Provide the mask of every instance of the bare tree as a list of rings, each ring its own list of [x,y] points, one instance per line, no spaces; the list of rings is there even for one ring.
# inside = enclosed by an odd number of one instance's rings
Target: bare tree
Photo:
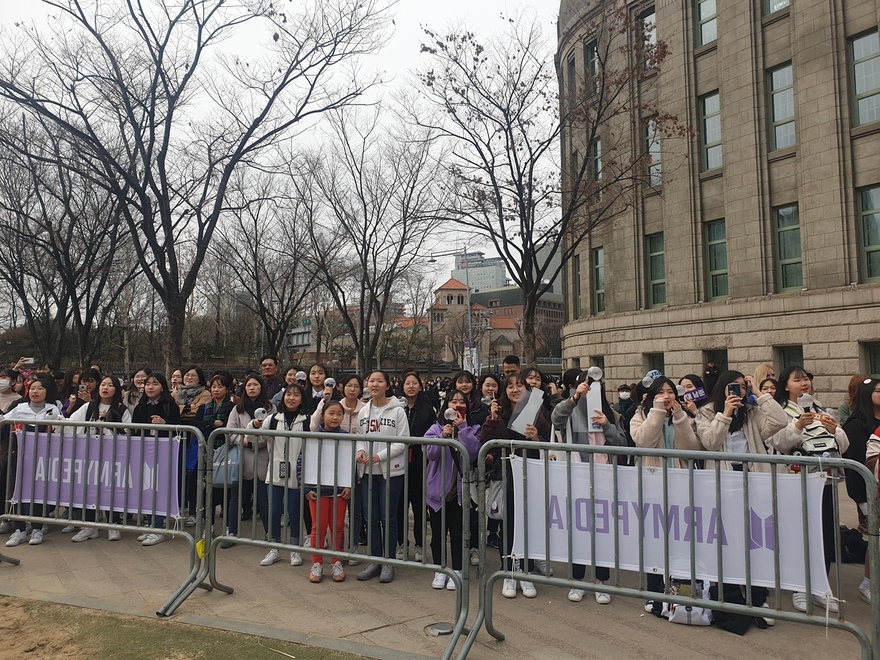
[[[107,0],[96,4],[75,0],[43,0],[60,12],[60,19],[45,31],[22,25],[13,39],[7,39],[0,60],[0,96],[56,128],[89,157],[88,175],[114,195],[135,240],[136,252],[145,274],[161,300],[167,316],[167,362],[180,363],[186,307],[223,210],[228,186],[238,166],[256,161],[267,148],[288,136],[299,123],[352,102],[368,87],[352,77],[334,76],[342,64],[377,48],[383,17],[379,0],[315,0],[300,3],[295,13],[283,13],[267,0],[236,4],[217,0],[139,1]],[[262,57],[252,60],[221,49],[249,23],[266,39]]]
[[[310,158],[307,175],[295,178],[301,197],[311,209],[312,222],[308,223],[314,274],[327,288],[345,325],[354,346],[359,371],[364,372],[374,368],[389,315],[396,315],[402,279],[423,264],[423,245],[439,223],[438,204],[440,169],[434,157],[431,136],[422,131],[398,134],[384,133],[379,121],[381,109],[377,107],[370,115],[341,112],[333,114],[334,143],[325,156]]]
[[[634,84],[650,84],[644,75],[658,69],[666,55],[666,45],[632,18],[624,0],[601,2],[586,31],[595,42],[589,79],[569,80],[563,99],[565,114],[560,116],[553,45],[533,22],[509,20],[506,33],[484,44],[465,28],[442,34],[426,29],[427,42],[421,49],[430,55],[430,64],[418,74],[427,107],[416,119],[419,125],[429,127],[453,143],[448,165],[454,179],[454,205],[447,210],[452,220],[489,239],[524,298],[523,334],[525,363],[535,365],[536,341],[535,316],[538,300],[590,233],[631,206],[642,188],[655,184],[650,169],[651,145],[631,138],[645,127],[634,127],[631,117],[651,117],[658,131],[681,132],[676,118],[660,113],[656,105],[631,94]],[[568,135],[575,132],[588,148],[584,157],[569,160],[565,177],[559,169],[559,145],[562,126]]]
[[[258,318],[263,330],[268,354],[281,355],[288,332],[303,314],[304,302],[310,294],[314,277],[302,265],[307,256],[308,240],[304,225],[308,221],[306,208],[289,193],[290,182],[277,175],[250,169],[242,169],[236,175],[233,188],[227,196],[228,204],[213,250],[220,259],[233,266],[233,276],[227,283],[228,290],[237,289],[236,302],[248,310]]]

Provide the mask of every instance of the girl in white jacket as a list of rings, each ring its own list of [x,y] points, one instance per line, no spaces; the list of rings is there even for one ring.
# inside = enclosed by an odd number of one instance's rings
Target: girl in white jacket
[[[356,462],[365,469],[366,473],[361,482],[362,499],[366,504],[370,544],[370,555],[377,557],[393,557],[397,535],[397,510],[402,491],[407,460],[407,445],[402,442],[374,442],[362,437],[357,442]],[[371,398],[358,414],[357,431],[358,435],[409,436],[409,426],[404,405],[390,394],[390,379],[384,371],[373,371],[365,382]],[[369,563],[358,575],[358,580],[368,580],[378,576],[383,583],[391,582],[395,576],[392,566]]]
[[[269,459],[266,482],[270,487],[269,499],[270,541],[278,544],[281,539],[281,518],[286,509],[291,544],[298,545],[300,528],[300,454],[303,441],[301,437],[281,436],[269,436],[267,440]],[[296,383],[286,385],[276,413],[262,422],[253,419],[248,427],[305,432],[309,431],[308,401],[303,387]],[[273,547],[261,561],[261,565],[268,566],[280,560],[280,552]],[[292,551],[290,557],[290,565],[297,566],[303,563],[300,553]]]

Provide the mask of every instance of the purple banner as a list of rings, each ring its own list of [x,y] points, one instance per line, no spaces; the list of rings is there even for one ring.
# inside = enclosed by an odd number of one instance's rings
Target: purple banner
[[[179,494],[180,487],[179,474],[180,439],[146,436],[74,434],[67,429],[64,434],[26,432],[18,434],[17,467],[13,503],[30,503],[175,517],[180,517]]]

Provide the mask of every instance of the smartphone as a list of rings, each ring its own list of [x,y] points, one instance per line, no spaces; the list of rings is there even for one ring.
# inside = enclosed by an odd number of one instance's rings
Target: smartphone
[[[733,395],[742,398],[742,389],[739,383],[732,383],[727,386],[727,392],[728,396]]]

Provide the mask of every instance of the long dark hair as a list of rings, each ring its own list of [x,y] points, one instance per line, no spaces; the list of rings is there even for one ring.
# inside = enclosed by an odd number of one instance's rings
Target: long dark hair
[[[854,405],[851,414],[850,419],[856,418],[861,419],[868,423],[873,423],[874,420],[878,418],[873,401],[873,392],[880,383],[880,379],[872,378],[866,378],[859,385],[854,398]]]
[[[467,407],[468,399],[464,393],[457,389],[447,391],[444,405],[437,415],[437,421],[441,426],[445,426],[448,422],[445,417],[446,410],[450,408],[450,403],[456,394],[461,395],[464,402]],[[467,414],[465,414],[465,419],[467,418]]]
[[[241,395],[237,404],[236,409],[239,414],[246,412],[252,417],[255,410],[261,407],[267,410],[270,408],[271,404],[266,394],[266,389],[264,380],[260,376],[253,374],[249,374],[244,380],[241,391]],[[256,399],[250,399],[246,393],[246,385],[251,380],[256,381],[260,386],[260,393]]]
[[[352,380],[355,380],[358,384],[359,388],[358,397],[359,399],[364,387],[363,379],[357,374],[350,374],[342,377],[338,383],[338,386],[342,395],[340,399],[345,399],[344,390],[345,386]]]
[[[479,389],[477,380],[473,373],[466,371],[458,371],[452,379],[451,384],[453,388],[457,388],[457,383],[459,379],[465,379],[472,383],[472,390],[470,396],[465,396],[466,401],[470,404],[481,399],[482,395]]]
[[[311,414],[311,406],[312,398],[310,394],[306,394],[305,388],[296,382],[285,386],[277,408],[278,412],[285,413],[285,415],[292,414],[302,414],[306,415]],[[299,391],[301,398],[300,406],[295,410],[289,410],[286,405],[284,399],[287,392],[292,389]]]
[[[67,369],[64,373],[61,389],[58,393],[62,399],[66,399],[76,393],[73,383],[74,376],[82,373],[82,369],[77,367],[72,367]]]
[[[117,377],[109,375],[103,379],[110,379],[114,387],[114,392],[107,413],[106,421],[122,421],[122,413],[125,409],[122,399],[123,389],[121,383]],[[86,416],[86,421],[94,421],[99,420],[101,399],[99,393],[88,405]],[[111,411],[114,414],[114,419],[110,419]],[[100,381],[98,388],[100,391]]]
[[[169,402],[175,405],[178,405],[171,396],[167,380],[163,374],[157,371],[149,374],[145,379],[145,383],[150,379],[154,379],[159,383],[162,388],[160,395],[157,400],[159,402]],[[145,393],[141,403],[148,401],[148,398]]]
[[[648,390],[644,400],[641,404],[645,418],[647,417],[652,407],[653,407],[654,399],[664,384],[668,384],[674,393],[678,391],[675,384],[672,380],[665,376],[662,376],[655,378]]]
[[[807,375],[806,370],[799,366],[794,365],[785,368],[779,376],[777,388],[774,399],[784,408],[789,401],[789,393],[786,388],[789,380],[792,375]]]
[[[507,394],[507,386],[513,382],[517,381],[523,385],[526,393],[530,392],[531,388],[525,380],[521,373],[508,375],[505,379],[504,386],[501,391],[498,401],[500,408],[499,415],[506,424],[509,420],[513,412],[513,403],[509,398]]]
[[[727,386],[740,378],[746,377],[741,372],[730,370],[720,375],[713,391],[711,401],[714,411],[723,413],[725,407],[727,395]],[[728,432],[735,432],[742,429],[748,417],[751,406],[745,402],[746,392],[742,391],[743,407],[734,411],[731,424]]]

